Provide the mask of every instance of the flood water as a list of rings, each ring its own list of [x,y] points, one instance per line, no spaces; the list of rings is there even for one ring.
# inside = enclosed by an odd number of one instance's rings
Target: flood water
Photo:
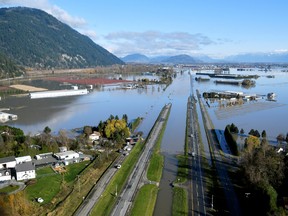
[[[7,112],[18,115],[18,120],[5,124],[20,128],[26,133],[30,133],[35,134],[42,131],[47,125],[51,128],[52,132],[56,133],[60,130],[70,130],[74,128],[80,128],[86,125],[97,126],[100,120],[104,121],[111,115],[117,115],[121,118],[123,114],[127,114],[130,120],[140,117],[144,117],[144,121],[141,124],[138,130],[144,132],[144,136],[148,134],[163,106],[167,103],[172,103],[172,107],[166,130],[162,142],[161,150],[165,158],[165,164],[154,215],[171,215],[172,197],[172,190],[170,183],[175,180],[177,169],[177,161],[174,156],[183,152],[184,145],[187,101],[190,94],[190,81],[188,71],[186,71],[182,74],[178,73],[172,84],[164,91],[164,86],[153,85],[143,89],[130,89],[126,90],[113,86],[97,89],[87,95],[81,96],[65,97],[45,99],[34,99],[32,100],[27,97],[14,97],[2,98],[0,105],[1,108],[11,108]],[[253,93],[266,97],[268,92],[274,92],[277,96],[277,102],[266,101],[265,99],[254,102],[249,102],[243,105],[232,108],[218,108],[218,102],[210,103],[210,108],[207,107],[208,111],[216,129],[224,129],[227,124],[233,123],[247,133],[253,128],[259,131],[265,130],[269,139],[275,140],[277,135],[281,133],[285,135],[288,131],[286,120],[288,112],[287,106],[288,102],[287,92],[288,88],[288,73],[283,72],[279,69],[274,69],[270,72],[259,71],[256,69],[253,71],[246,71],[240,73],[251,74],[257,74],[261,76],[256,81],[256,86],[250,89],[246,89],[240,86],[228,85],[216,85],[213,79],[207,82],[199,82],[193,81],[193,90],[199,89],[200,93],[206,91],[219,90],[241,91],[245,93]],[[275,78],[266,78],[270,74],[275,75]],[[231,69],[231,73],[239,73],[235,69]],[[135,77],[123,77],[123,79],[135,79]],[[191,74],[195,77],[195,72]]]

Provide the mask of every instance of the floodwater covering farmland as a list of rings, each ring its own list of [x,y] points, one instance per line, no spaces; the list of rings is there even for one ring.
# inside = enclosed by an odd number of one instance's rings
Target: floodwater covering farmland
[[[30,133],[35,134],[42,131],[48,125],[55,134],[60,130],[70,130],[74,128],[80,128],[86,125],[97,126],[100,120],[105,120],[111,115],[122,117],[123,114],[127,114],[129,121],[138,117],[144,117],[144,121],[141,124],[138,130],[144,132],[144,137],[149,132],[161,109],[167,103],[172,103],[172,108],[162,143],[161,149],[165,157],[165,164],[156,207],[155,214],[160,211],[166,215],[171,214],[172,198],[172,190],[170,184],[175,178],[177,170],[177,161],[174,156],[183,152],[185,131],[187,101],[191,91],[189,70],[178,73],[172,84],[165,89],[165,85],[151,85],[146,88],[124,89],[117,86],[108,86],[95,89],[87,95],[79,96],[52,98],[31,100],[27,97],[13,97],[3,98],[0,102],[2,108],[10,108],[9,112],[18,115],[18,120],[5,123],[12,126],[21,128],[26,133]],[[241,105],[225,107],[220,107],[218,101],[207,100],[207,109],[216,129],[223,130],[227,124],[234,123],[240,130],[242,127],[246,134],[252,129],[256,129],[260,132],[265,129],[269,140],[275,141],[277,135],[281,133],[285,135],[288,131],[286,120],[288,112],[288,99],[287,95],[288,77],[288,72],[281,72],[281,68],[275,68],[270,71],[266,72],[255,69],[240,72],[235,69],[230,69],[230,73],[245,74],[256,74],[260,76],[256,81],[256,85],[250,88],[246,88],[236,85],[215,84],[213,77],[209,81],[201,82],[195,81],[196,72],[190,71],[193,78],[193,93],[198,89],[201,93],[209,91],[236,91],[259,96],[258,101],[248,101]],[[58,85],[52,82],[46,83],[42,81],[31,81],[28,85],[53,85],[55,89]],[[267,94],[272,92],[276,93],[276,101],[266,101]],[[132,80],[137,78],[131,76],[123,78]]]

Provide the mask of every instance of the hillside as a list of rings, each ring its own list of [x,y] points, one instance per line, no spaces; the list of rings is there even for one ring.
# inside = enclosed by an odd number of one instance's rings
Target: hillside
[[[79,33],[67,25],[61,22],[52,16],[40,10],[22,7],[17,7],[13,8],[0,8],[0,52],[7,56],[16,63],[23,66],[42,68],[78,68],[98,66],[103,66],[117,64],[123,64],[123,62],[115,56],[100,46],[94,43],[90,38]]]
[[[15,77],[23,75],[24,71],[24,69],[18,66],[12,61],[4,55],[0,53],[0,79],[12,77]]]

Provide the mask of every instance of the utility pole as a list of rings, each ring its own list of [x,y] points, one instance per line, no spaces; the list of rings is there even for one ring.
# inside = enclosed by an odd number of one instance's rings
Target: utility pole
[[[78,187],[78,191],[80,194],[80,188],[79,175],[77,175]]]

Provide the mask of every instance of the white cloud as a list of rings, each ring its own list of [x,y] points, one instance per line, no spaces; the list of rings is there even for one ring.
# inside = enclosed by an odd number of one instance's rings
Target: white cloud
[[[116,32],[109,34],[104,37],[108,44],[104,46],[111,52],[119,56],[122,56],[133,53],[140,53],[152,56],[157,55],[183,54],[184,53],[189,54],[196,53],[194,52],[202,49],[200,47],[216,43],[209,38],[201,34],[193,34],[182,32],[163,33],[155,31],[148,31],[146,32]]]
[[[284,53],[288,52],[288,50],[286,49],[277,49],[279,50],[274,50],[275,53]]]
[[[74,28],[81,28],[85,26],[86,22],[84,18],[79,17],[70,15],[70,14],[56,5],[51,4],[48,0],[0,0],[0,6],[22,6],[40,9],[52,15],[64,23]]]

